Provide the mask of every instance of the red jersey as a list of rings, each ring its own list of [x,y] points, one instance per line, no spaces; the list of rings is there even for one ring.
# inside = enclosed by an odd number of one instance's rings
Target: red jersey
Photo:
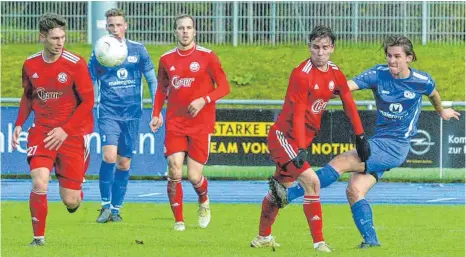
[[[177,48],[171,50],[162,55],[159,62],[158,73],[158,86],[152,116],[158,117],[168,94],[168,99],[166,119],[166,130],[182,132],[187,134],[200,133],[213,133],[214,129],[216,115],[215,101],[223,97],[229,93],[230,89],[226,76],[222,68],[219,60],[215,53],[208,49],[196,45],[190,50],[182,51]],[[195,117],[191,117],[188,113],[188,107],[191,102],[199,97],[204,97],[206,104]]]
[[[94,96],[93,85],[84,59],[64,49],[61,55],[54,63],[49,63],[44,60],[42,55],[42,51],[31,56],[24,62],[22,73],[22,85],[24,89],[24,93],[21,100],[19,114],[16,122],[16,126],[22,126],[31,112],[34,111],[34,126],[47,132],[56,127],[61,127],[69,136],[82,135],[93,132],[93,114]]]
[[[319,131],[321,123],[321,118],[328,102],[331,98],[333,94],[340,94],[347,114],[353,123],[356,134],[362,134],[363,130],[355,104],[350,92],[345,76],[335,64],[328,62],[328,70],[324,72],[315,67],[312,63],[310,59],[303,62],[292,71],[283,107],[275,123],[276,127],[280,130],[284,132],[290,137],[296,139],[299,148],[306,148],[311,144],[314,133]]]

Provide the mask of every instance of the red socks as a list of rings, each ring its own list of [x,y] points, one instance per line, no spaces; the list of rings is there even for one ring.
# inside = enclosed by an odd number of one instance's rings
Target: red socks
[[[203,176],[202,175],[201,181],[195,185],[193,185],[195,191],[199,197],[198,202],[200,203],[204,203],[208,199],[207,195],[208,189],[208,183],[207,179]]]
[[[177,180],[172,180],[168,177],[167,190],[168,196],[171,207],[172,210],[175,218],[175,222],[182,222],[184,221],[183,214],[183,191],[181,181],[181,179]]]
[[[306,216],[314,243],[324,241],[323,234],[322,229],[323,231],[323,224],[322,209],[320,200],[320,196],[309,196],[305,195],[304,198],[303,209]]]
[[[36,192],[33,190],[31,190],[29,202],[32,222],[33,231],[34,237],[43,237],[45,234],[46,219],[48,210],[47,200],[47,196],[46,192]]]
[[[272,227],[274,223],[279,210],[278,206],[273,203],[273,197],[269,192],[264,198],[262,204],[262,210],[260,220],[259,231],[259,235],[262,236],[267,236],[271,235]]]

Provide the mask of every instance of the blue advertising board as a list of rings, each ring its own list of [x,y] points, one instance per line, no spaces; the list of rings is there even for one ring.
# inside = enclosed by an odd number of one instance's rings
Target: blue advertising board
[[[136,153],[133,158],[131,166],[131,171],[132,175],[145,176],[163,176],[167,170],[167,165],[164,153],[163,141],[165,137],[165,130],[161,129],[155,133],[150,132],[149,124],[151,109],[144,109],[142,117],[140,120],[140,131],[136,146]],[[1,126],[0,141],[1,163],[1,170],[2,174],[24,174],[29,172],[29,167],[26,160],[27,140],[27,129],[32,125],[33,115],[31,115],[23,127],[23,131],[20,136],[20,145],[15,151],[11,145],[11,140],[18,111],[18,107],[1,107]],[[90,164],[87,174],[98,174],[102,158],[101,153],[101,140],[97,126],[94,126],[94,133],[91,134],[90,147],[91,145]]]

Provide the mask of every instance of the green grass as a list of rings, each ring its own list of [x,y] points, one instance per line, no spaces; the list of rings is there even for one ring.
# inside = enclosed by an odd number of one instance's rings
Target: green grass
[[[445,168],[442,179],[440,176],[440,172],[439,168],[424,168],[420,169],[406,168],[397,168],[386,172],[380,181],[383,182],[414,182],[418,183],[427,182],[450,183],[455,182],[465,182],[465,169]],[[204,175],[212,180],[265,180],[272,175],[275,169],[273,166],[211,166],[207,165],[204,170]],[[164,177],[157,176],[131,176],[131,179],[136,180],[164,180]],[[2,174],[1,178],[5,179],[10,178],[29,178],[29,174]],[[350,175],[351,174],[343,174],[339,180],[340,181],[347,181]],[[98,175],[87,175],[86,179],[98,179]],[[186,165],[184,166],[183,173],[185,178],[187,176]],[[312,167],[316,170],[320,167]]]
[[[244,46],[238,47],[214,45],[205,45],[217,52],[233,89],[226,99],[273,99],[280,100],[284,97],[290,73],[292,69],[310,55],[304,45],[290,46],[286,45],[278,46]],[[437,82],[437,88],[440,92],[443,100],[464,101],[465,97],[464,85],[465,81],[465,57],[464,44],[454,45],[442,45],[431,44],[427,46],[417,45],[415,49],[419,60],[411,66],[429,72]],[[2,58],[1,63],[2,67],[1,88],[2,97],[20,97],[22,93],[21,82],[21,68],[24,61],[28,56],[41,50],[42,45],[38,44],[8,44],[2,46],[1,51]],[[385,63],[383,53],[376,44],[368,45],[362,45],[338,46],[331,59],[340,67],[347,77],[351,78],[376,64]],[[147,47],[153,61],[157,67],[159,58],[164,52],[174,47],[173,45],[148,45]],[[69,44],[66,48],[88,59],[91,51],[91,46],[82,44]],[[374,99],[368,90],[354,93],[356,100]],[[145,90],[145,98],[149,97],[148,90]]]
[[[273,234],[281,245],[274,253],[270,248],[254,249],[249,247],[250,241],[256,236],[261,206],[257,204],[212,204],[212,221],[207,229],[197,228],[197,206],[193,204],[186,204],[184,210],[187,228],[184,232],[173,232],[173,219],[169,204],[152,204],[128,203],[122,211],[124,221],[120,223],[95,224],[99,203],[85,203],[74,215],[68,214],[62,203],[54,202],[49,204],[46,235],[47,240],[45,248],[27,248],[32,236],[28,202],[2,202],[2,241],[1,256],[8,256],[132,256],[281,256],[322,256],[313,251],[307,223],[300,205],[292,205],[280,211],[273,229]],[[355,249],[361,238],[354,225],[348,206],[344,205],[325,204],[323,208],[324,218],[324,233],[326,240],[335,251],[330,256],[464,256],[465,250],[464,206],[437,205],[433,206],[413,205],[373,205],[376,227],[382,247],[362,250]],[[143,240],[144,245],[136,244],[134,240]]]

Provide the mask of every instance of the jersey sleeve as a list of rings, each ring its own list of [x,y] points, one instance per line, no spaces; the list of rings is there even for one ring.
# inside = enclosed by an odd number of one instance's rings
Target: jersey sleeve
[[[357,85],[358,85],[359,89],[375,89],[377,86],[377,66],[374,67],[363,72],[352,79]]]
[[[216,84],[216,88],[206,96],[205,97],[207,103],[214,102],[222,98],[227,95],[230,91],[230,86],[227,80],[226,74],[225,73],[221,65],[220,61],[213,51],[210,54],[211,61],[210,62],[209,73],[212,78],[215,82]]]
[[[88,70],[92,81],[95,82],[97,79],[96,65],[98,62],[95,56],[95,53],[96,52],[92,51],[90,59],[88,65]]]
[[[85,62],[82,58],[80,61],[78,61],[76,69],[73,75],[75,90],[76,93],[79,98],[80,102],[75,111],[72,115],[70,119],[62,126],[63,130],[69,135],[77,135],[81,134],[82,124],[83,121],[87,121],[86,117],[89,115],[92,115],[94,102],[94,93],[92,81]]]
[[[142,48],[140,54],[140,66],[141,70],[143,73],[151,70],[154,69],[154,66],[150,56],[147,50],[144,46],[140,47]]]
[[[22,86],[24,90],[21,98],[19,110],[17,119],[15,123],[15,126],[22,126],[29,116],[32,110],[32,96],[33,90],[32,85],[27,75],[25,68],[25,66],[23,66],[22,71]]]
[[[159,62],[158,72],[157,77],[158,83],[157,92],[156,90],[154,105],[153,103],[152,117],[158,117],[160,113],[165,102],[165,100],[168,94],[169,86],[169,79],[167,71],[164,64],[163,65],[162,57]]]
[[[430,96],[436,87],[436,84],[432,77],[428,76],[428,80],[424,87],[423,94],[427,96]]]

